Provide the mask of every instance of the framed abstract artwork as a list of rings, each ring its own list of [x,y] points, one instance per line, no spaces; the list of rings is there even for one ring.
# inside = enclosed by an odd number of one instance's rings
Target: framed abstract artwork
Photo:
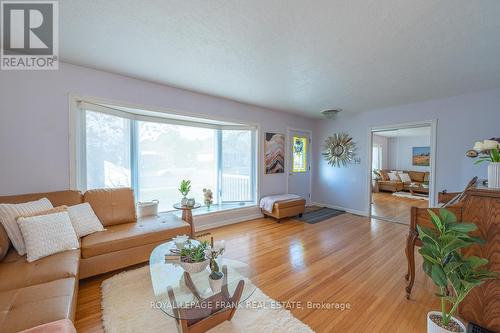
[[[417,166],[430,166],[430,147],[426,146],[427,147],[413,147],[412,150],[412,165]]]
[[[265,133],[265,154],[264,158],[265,164],[265,174],[275,174],[284,173],[285,157],[285,135],[278,133]]]

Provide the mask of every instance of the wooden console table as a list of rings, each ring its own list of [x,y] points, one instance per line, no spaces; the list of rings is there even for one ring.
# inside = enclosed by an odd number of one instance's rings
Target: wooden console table
[[[473,255],[485,258],[489,260],[487,267],[490,271],[500,272],[500,189],[491,189],[479,185],[467,191],[463,209],[462,217],[463,221],[475,223],[478,227],[477,231],[472,234],[478,236],[485,240],[486,244],[482,246],[476,245],[464,250],[463,254],[467,256]],[[464,319],[475,323],[494,332],[500,332],[500,279],[490,280],[479,287],[473,289],[461,304],[459,308],[459,315]]]
[[[478,184],[466,190],[464,199],[457,206],[450,206],[446,208],[454,213],[459,221],[475,223],[479,229],[472,234],[485,240],[486,244],[482,246],[475,245],[463,251],[464,255],[469,256],[473,255],[482,257],[489,260],[487,267],[490,271],[500,272],[500,190],[487,188]],[[473,289],[461,304],[459,308],[459,314],[464,320],[471,321],[494,332],[500,332],[500,279],[488,281],[479,287]],[[433,228],[427,209],[423,208],[412,207],[411,214],[410,230],[407,238],[406,253],[408,261],[408,272],[405,277],[408,282],[406,289],[408,299],[414,283],[415,271],[414,246],[421,246],[415,225],[427,226]],[[440,210],[436,208],[432,208],[436,213]]]

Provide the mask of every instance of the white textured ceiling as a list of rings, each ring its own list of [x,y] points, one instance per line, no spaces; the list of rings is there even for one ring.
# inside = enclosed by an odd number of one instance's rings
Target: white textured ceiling
[[[199,0],[100,0],[60,0],[60,38],[61,56],[64,61],[267,107],[318,117],[321,110],[329,108],[341,108],[345,111],[358,111],[451,96],[500,86],[500,0],[249,0],[245,1]]]

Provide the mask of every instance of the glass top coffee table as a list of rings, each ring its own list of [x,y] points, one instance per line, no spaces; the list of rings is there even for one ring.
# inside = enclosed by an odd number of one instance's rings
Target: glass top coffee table
[[[203,332],[217,325],[226,320],[231,320],[239,303],[246,301],[256,289],[252,282],[245,276],[249,276],[249,267],[245,263],[221,257],[218,263],[225,275],[220,292],[212,291],[209,282],[210,267],[198,273],[188,273],[176,262],[166,261],[165,254],[171,255],[170,249],[176,249],[175,243],[171,241],[158,246],[153,251],[150,258],[150,271],[153,289],[156,302],[155,307],[160,308],[165,314],[176,319],[180,332],[187,332],[196,326],[196,330]]]

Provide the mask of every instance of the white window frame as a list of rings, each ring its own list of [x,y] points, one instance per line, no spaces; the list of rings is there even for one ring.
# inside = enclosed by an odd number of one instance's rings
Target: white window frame
[[[217,194],[219,204],[251,203],[255,204],[259,198],[260,176],[259,159],[261,147],[257,142],[261,127],[257,124],[244,124],[238,121],[221,120],[216,118],[163,109],[139,106],[126,103],[87,97],[83,98],[76,95],[70,94],[69,99],[69,121],[70,161],[69,165],[70,173],[70,189],[85,191],[87,183],[86,176],[86,137],[85,110],[112,115],[131,120],[130,140],[131,158],[130,164],[131,168],[131,186],[136,194],[135,199],[140,201],[138,188],[139,188],[138,172],[133,172],[139,168],[136,154],[138,142],[137,137],[137,121],[144,121],[216,129],[217,137],[217,167],[218,171],[217,184],[218,189]],[[252,201],[222,201],[222,191],[221,187],[222,179],[222,154],[220,150],[222,138],[222,130],[250,130],[252,137],[252,193]]]
[[[383,151],[382,153],[383,147],[382,145],[378,143],[374,143],[372,146],[372,157],[373,155],[373,148],[377,147],[378,159],[378,163],[379,165],[375,168],[379,170],[382,169],[383,163],[383,159],[382,161],[383,155]],[[372,164],[372,170],[374,169],[373,162]],[[372,159],[373,161],[373,158]]]

